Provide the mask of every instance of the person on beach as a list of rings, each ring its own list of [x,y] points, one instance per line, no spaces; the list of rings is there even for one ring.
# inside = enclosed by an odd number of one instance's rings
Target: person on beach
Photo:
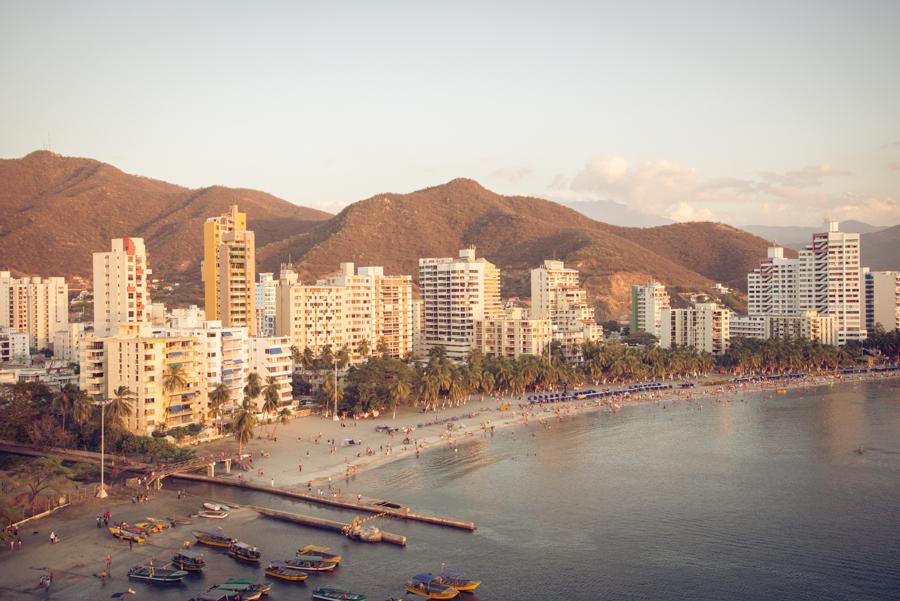
[[[107,574],[111,569],[112,558],[111,553],[108,553],[106,557],[106,566]]]

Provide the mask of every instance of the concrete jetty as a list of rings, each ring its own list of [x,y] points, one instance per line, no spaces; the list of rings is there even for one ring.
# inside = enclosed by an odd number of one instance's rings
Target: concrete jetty
[[[262,515],[272,518],[290,522],[314,528],[329,530],[343,534],[351,525],[346,523],[322,518],[291,513],[253,506],[247,506]],[[405,546],[407,541],[406,536],[381,531],[381,542],[384,542],[401,546]]]
[[[405,507],[395,508],[389,505],[368,503],[325,496],[304,492],[278,488],[255,483],[230,479],[216,479],[196,474],[180,473],[169,477],[194,481],[198,481],[267,493],[302,500],[308,502],[343,509],[378,514],[388,517],[471,531],[476,529],[474,522],[460,520],[427,514],[416,513]]]

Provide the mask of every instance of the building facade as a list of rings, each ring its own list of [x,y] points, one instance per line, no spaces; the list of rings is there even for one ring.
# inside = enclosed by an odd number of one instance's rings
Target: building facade
[[[425,353],[436,347],[443,346],[449,359],[460,362],[466,359],[474,344],[474,321],[502,317],[500,298],[500,270],[484,258],[476,258],[474,247],[460,250],[458,258],[419,258],[419,282],[423,303],[423,349]]]
[[[0,363],[5,363],[12,362],[16,363],[27,362],[30,360],[30,337],[29,333],[16,331],[6,328],[0,328]]]
[[[117,333],[119,324],[141,324],[150,322],[150,296],[148,290],[148,281],[151,273],[143,238],[121,238],[112,240],[110,251],[93,253],[94,333],[95,337],[106,337]]]
[[[69,308],[68,287],[63,277],[51,277],[47,278],[31,277],[14,278],[9,271],[1,271],[0,276],[0,328],[7,328],[14,331],[28,333],[31,352],[52,348],[54,337],[57,332],[65,331],[68,325],[68,314]]]
[[[900,329],[900,271],[890,271],[870,272],[864,269],[865,297],[865,318],[867,331],[871,332],[879,324],[884,331],[890,331]]]
[[[268,378],[274,378],[279,391],[280,405],[285,406],[292,403],[292,379],[293,365],[290,347],[291,342],[288,336],[278,336],[274,337],[251,337],[250,342],[250,369],[259,375],[264,387],[268,382]],[[263,402],[262,394],[257,401],[257,408],[261,409]]]
[[[579,272],[571,268],[566,268],[562,261],[545,260],[541,266],[531,270],[531,308],[528,315],[534,319],[548,319],[551,323],[553,341],[558,343],[567,362],[578,363],[582,360],[582,347],[584,343],[602,338],[602,329],[595,321],[593,307],[588,303],[586,291],[580,287]]]
[[[647,332],[659,338],[661,337],[661,329],[662,311],[670,307],[669,296],[664,285],[655,281],[642,285],[632,285],[630,332],[634,334],[641,332]]]
[[[270,337],[275,335],[275,324],[277,297],[277,287],[278,281],[271,272],[258,273],[258,279],[255,290],[256,317],[258,333],[261,336]]]
[[[81,342],[88,331],[88,324],[77,322],[69,323],[65,330],[59,331],[54,335],[53,344],[53,355],[55,359],[71,363],[79,363],[80,359],[80,348]]]
[[[480,350],[484,355],[515,359],[525,355],[533,355],[538,356],[549,351],[553,335],[551,321],[547,319],[530,319],[521,308],[506,309],[504,317],[474,320],[474,348]]]
[[[293,270],[283,267],[281,271],[276,297],[276,336],[285,337],[301,352],[308,347],[317,356],[326,345],[335,351],[347,344],[345,311],[348,289],[341,286],[317,285],[303,285]]]
[[[666,308],[661,311],[661,329],[660,344],[661,348],[692,347],[699,351],[719,355],[723,354],[729,347],[731,338],[730,321],[730,310],[715,303],[701,303],[687,309],[678,309]]]
[[[226,327],[247,327],[252,337],[257,332],[255,265],[255,233],[247,228],[246,213],[239,212],[235,204],[227,214],[205,220],[204,229],[204,254],[201,268],[204,287],[205,311],[208,319],[221,321]]]

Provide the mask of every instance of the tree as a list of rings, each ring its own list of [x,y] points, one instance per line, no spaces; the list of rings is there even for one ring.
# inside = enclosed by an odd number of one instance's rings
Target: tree
[[[222,409],[224,405],[230,398],[230,391],[224,382],[219,382],[208,395],[209,403],[209,415],[216,421],[219,434],[221,434],[221,423],[218,421],[222,414]]]
[[[108,400],[104,411],[106,419],[110,420],[113,425],[118,428],[123,428],[126,419],[132,415],[132,404],[135,399],[132,391],[127,386],[119,386],[114,390],[112,398]]]
[[[72,474],[71,470],[63,465],[61,459],[54,457],[42,457],[33,461],[23,463],[17,473],[17,478],[28,488],[28,508],[33,514],[35,502],[39,494],[45,490],[57,486],[66,481],[68,476]]]
[[[73,399],[73,403],[71,409],[73,420],[82,428],[90,421],[94,405],[89,397],[84,392],[79,389],[77,393]]]
[[[67,384],[53,397],[52,404],[53,408],[59,413],[61,420],[61,425],[64,432],[66,429],[66,417],[70,412],[74,404],[74,399],[80,391],[74,384]]]
[[[392,419],[396,419],[396,412],[398,403],[402,403],[406,401],[411,391],[411,387],[405,380],[398,378],[393,381],[389,386],[389,393],[393,414]]]
[[[243,401],[236,411],[233,418],[232,425],[232,430],[236,439],[239,444],[239,455],[243,456],[243,447],[253,438],[256,425],[255,408],[254,404],[249,397],[245,397]]]
[[[245,395],[251,400],[255,400],[261,394],[262,386],[262,380],[259,374],[255,371],[249,373],[244,390]]]
[[[278,424],[287,425],[290,421],[290,419],[292,414],[290,409],[284,406],[277,414],[272,434],[274,435],[276,429]]]
[[[268,415],[273,415],[278,411],[280,399],[280,392],[278,383],[275,377],[269,375],[266,379],[266,384],[262,391],[263,401],[262,411]],[[274,426],[272,429],[272,434],[274,434]]]
[[[376,346],[376,352],[377,356],[382,357],[389,356],[390,350],[386,340],[384,336],[378,338]]]
[[[370,343],[368,339],[364,338],[359,340],[358,345],[357,343],[356,351],[359,356],[364,358],[368,356],[370,352]]]
[[[348,348],[346,345],[341,347],[337,353],[334,358],[335,363],[338,370],[343,370],[349,365],[350,361],[350,353]]]

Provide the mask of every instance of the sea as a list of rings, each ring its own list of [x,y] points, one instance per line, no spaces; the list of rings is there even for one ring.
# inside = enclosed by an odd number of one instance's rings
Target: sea
[[[475,594],[463,594],[461,599],[539,601],[563,599],[583,601],[718,600],[900,600],[900,381],[895,379],[790,390],[738,393],[718,400],[711,398],[626,405],[616,412],[594,412],[515,427],[408,458],[356,475],[348,488],[427,512],[476,522],[474,533],[388,519],[376,520],[381,529],[409,537],[407,547],[351,542],[337,535],[260,517],[221,526],[230,534],[260,547],[264,561],[289,558],[304,544],[326,545],[343,553],[344,563],[333,575],[311,577],[305,584],[273,583],[272,601],[308,599],[316,586],[338,583],[377,601],[402,597],[404,580],[417,573],[450,570],[483,580]],[[134,584],[140,598],[183,600],[229,576],[263,576],[260,568],[240,565],[220,551],[207,550],[208,571],[174,590]],[[222,487],[193,485],[184,487],[194,495],[350,521],[352,513],[322,509],[300,502]]]

